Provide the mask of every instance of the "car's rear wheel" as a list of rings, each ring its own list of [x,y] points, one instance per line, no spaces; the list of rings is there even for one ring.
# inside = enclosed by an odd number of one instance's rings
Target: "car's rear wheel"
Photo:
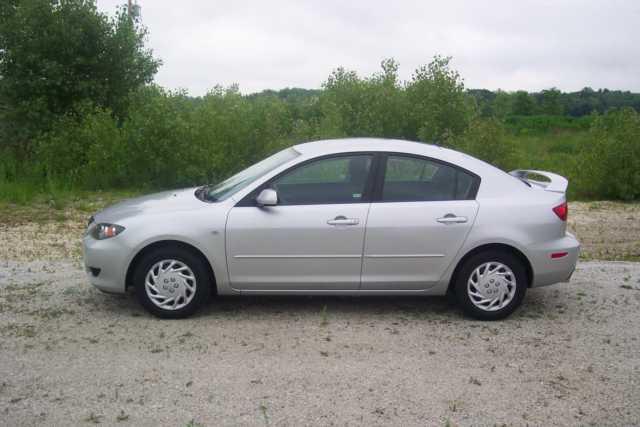
[[[457,300],[467,314],[481,320],[496,320],[504,318],[511,314],[521,303],[525,295],[528,284],[525,267],[520,259],[507,251],[489,250],[477,254],[465,261],[456,277],[455,290]]]
[[[143,307],[156,316],[164,318],[182,318],[187,317],[194,313],[202,303],[208,300],[210,293],[210,282],[207,269],[200,257],[190,251],[180,247],[163,247],[152,251],[145,255],[136,267],[133,278],[136,290],[136,294]]]

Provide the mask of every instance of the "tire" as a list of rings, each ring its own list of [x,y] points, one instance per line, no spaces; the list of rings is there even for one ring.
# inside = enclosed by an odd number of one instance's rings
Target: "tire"
[[[187,317],[191,315],[205,302],[209,299],[211,292],[211,279],[209,271],[201,257],[186,249],[178,246],[156,248],[143,257],[134,270],[133,281],[138,300],[145,309],[157,317],[174,319]]]
[[[528,286],[528,281],[525,267],[518,257],[506,251],[494,250],[488,250],[474,255],[465,261],[456,277],[455,290],[457,301],[467,315],[480,320],[498,320],[509,316],[522,302]]]

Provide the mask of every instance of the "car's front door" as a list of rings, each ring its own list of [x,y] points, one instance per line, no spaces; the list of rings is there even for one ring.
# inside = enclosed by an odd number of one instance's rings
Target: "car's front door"
[[[363,263],[362,290],[410,290],[425,289],[437,283],[463,244],[475,219],[478,207],[474,197],[479,178],[451,165],[419,157],[389,154],[382,159],[383,169],[375,199],[371,205],[368,218]]]
[[[360,285],[364,236],[367,219],[373,156],[368,154],[355,154],[320,158],[294,167],[257,190],[231,210],[228,217],[226,231],[227,260],[232,287],[242,290],[255,291],[357,290]],[[257,192],[265,186],[277,191],[278,201],[275,206],[258,207],[252,202]]]

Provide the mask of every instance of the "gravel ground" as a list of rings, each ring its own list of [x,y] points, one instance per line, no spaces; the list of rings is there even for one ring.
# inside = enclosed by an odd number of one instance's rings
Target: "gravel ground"
[[[100,423],[107,425],[440,425],[636,425],[640,423],[640,263],[614,262],[582,262],[570,283],[530,290],[522,308],[506,321],[487,323],[469,320],[442,298],[226,298],[214,300],[194,318],[167,322],[148,316],[130,296],[106,296],[88,286],[77,261],[4,261],[0,263],[0,425],[70,425]]]
[[[569,206],[569,227],[579,238],[581,242],[581,258],[586,259],[611,260],[640,261],[640,203],[625,203],[601,201],[602,202],[571,202]]]
[[[640,261],[640,205],[605,202],[571,203],[569,225],[582,242],[584,256],[571,282],[529,291],[522,308],[504,322],[483,323],[466,318],[442,298],[216,298],[193,319],[166,322],[148,316],[130,296],[108,296],[88,286],[81,268],[79,239],[89,214],[111,200],[96,198],[62,207],[0,205],[0,425],[171,425],[175,426],[274,425],[640,425],[640,263],[585,260],[596,259]]]

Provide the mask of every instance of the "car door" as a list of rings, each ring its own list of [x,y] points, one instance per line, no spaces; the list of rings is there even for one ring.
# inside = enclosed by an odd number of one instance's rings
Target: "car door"
[[[361,290],[379,290],[383,289],[404,290],[426,289],[438,282],[464,242],[474,222],[478,208],[475,196],[480,179],[471,173],[445,163],[422,157],[399,154],[388,154],[381,160],[383,165],[377,186],[377,191],[369,212],[364,250],[362,281]]]
[[[319,158],[294,167],[254,191],[229,212],[226,229],[227,260],[232,288],[249,291],[289,291],[358,290],[360,283],[364,235],[372,186],[371,179],[373,156],[369,154],[353,154]],[[277,193],[279,202],[274,206],[257,207],[254,202],[256,195],[264,188],[273,188]]]

